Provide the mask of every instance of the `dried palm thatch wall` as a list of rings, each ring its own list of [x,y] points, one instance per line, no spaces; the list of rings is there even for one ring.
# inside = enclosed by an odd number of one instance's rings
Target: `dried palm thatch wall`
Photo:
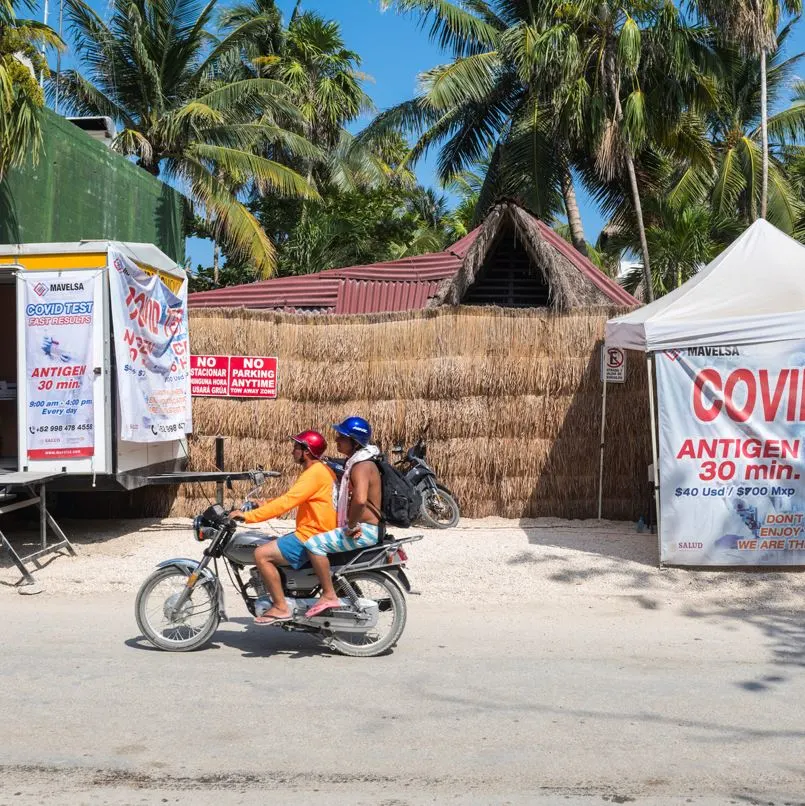
[[[456,493],[465,515],[589,517],[596,515],[601,397],[597,352],[609,310],[561,315],[544,312],[462,307],[398,314],[341,317],[303,316],[240,310],[191,312],[191,344],[196,354],[276,355],[279,359],[279,400],[263,401],[199,398],[194,401],[194,437],[191,443],[191,467],[213,470],[214,435],[226,435],[226,460],[229,470],[262,466],[285,471],[284,480],[272,482],[267,494],[277,494],[294,474],[286,436],[306,428],[320,429],[330,438],[329,425],[351,413],[368,417],[375,429],[378,443],[385,449],[398,440],[409,446],[427,423],[430,460],[445,483]],[[649,461],[645,367],[638,357],[631,356],[627,385],[611,385],[608,399],[610,448],[605,459],[604,516],[632,519],[647,511],[646,468]],[[188,485],[180,489],[171,512],[177,515],[195,514],[214,490]],[[145,510],[165,507],[154,498]]]

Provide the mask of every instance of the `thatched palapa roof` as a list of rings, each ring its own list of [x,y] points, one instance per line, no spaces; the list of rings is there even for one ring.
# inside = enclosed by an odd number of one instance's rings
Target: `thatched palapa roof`
[[[561,312],[606,306],[633,307],[640,303],[545,224],[514,202],[506,201],[494,206],[479,227],[443,251],[382,263],[327,270],[315,274],[275,279],[191,294],[188,301],[191,308],[245,308],[292,312],[350,314],[414,310],[462,303],[467,292],[493,255],[495,247],[506,238],[513,237],[528,255],[529,270],[548,286],[548,307]]]
[[[429,307],[460,304],[498,241],[508,233],[518,239],[527,253],[534,267],[541,271],[550,289],[550,304],[553,309],[562,312],[578,309],[617,305],[634,306],[639,304],[637,300],[606,275],[547,225],[513,202],[502,202],[493,207],[481,225],[474,232],[475,237],[464,258],[459,270],[442,284],[438,292],[428,303]]]

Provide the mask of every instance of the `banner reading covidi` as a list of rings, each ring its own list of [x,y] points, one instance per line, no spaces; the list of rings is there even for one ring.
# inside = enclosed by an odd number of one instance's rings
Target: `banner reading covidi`
[[[109,265],[112,317],[114,326],[120,415],[120,438],[127,441],[140,442],[159,442],[179,439],[192,431],[191,422],[190,372],[187,319],[187,280],[183,282],[174,294],[156,274],[148,274],[121,253],[109,251]]]
[[[805,340],[756,345],[676,349],[656,354],[659,419],[661,534],[661,561],[679,565],[805,565]]]
[[[99,272],[71,271],[58,273],[52,272],[20,275],[25,289],[25,336],[26,370],[27,456],[30,461],[92,457],[94,453],[93,339],[95,282]]]

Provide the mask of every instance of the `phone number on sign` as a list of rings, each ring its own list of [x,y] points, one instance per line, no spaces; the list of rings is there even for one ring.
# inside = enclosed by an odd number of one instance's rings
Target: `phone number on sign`
[[[41,433],[48,432],[58,432],[65,431],[63,432],[80,431],[88,431],[93,429],[93,423],[87,423],[83,424],[74,424],[62,425],[40,426],[34,430]]]

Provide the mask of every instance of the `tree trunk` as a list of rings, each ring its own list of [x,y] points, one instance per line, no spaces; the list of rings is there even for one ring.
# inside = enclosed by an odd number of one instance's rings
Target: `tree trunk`
[[[572,244],[577,251],[586,257],[588,256],[587,246],[580,211],[579,209],[572,177],[569,168],[566,167],[562,175],[562,190],[571,237]]]
[[[763,48],[760,55],[761,77],[761,121],[762,143],[762,172],[761,205],[760,218],[767,219],[768,185],[769,163],[768,128],[767,89],[767,73],[766,50],[767,49]]]
[[[642,208],[634,165],[634,161],[630,151],[627,146],[626,160],[638,229],[643,260],[643,272],[645,288],[645,296],[646,302],[653,302],[654,297],[648,247],[642,213]]]
[[[645,288],[645,299],[648,303],[653,302],[654,297],[648,247],[642,212],[642,207],[631,148],[623,134],[622,128],[624,117],[619,95],[619,83],[615,78],[614,59],[610,52],[608,59],[609,67],[609,81],[614,103],[615,117],[619,127],[619,134],[622,139],[626,160],[634,209],[639,232],[643,262],[643,273]]]
[[[213,252],[213,278],[214,284],[217,288],[219,285],[219,275],[220,255],[221,249],[218,243],[215,241]]]

